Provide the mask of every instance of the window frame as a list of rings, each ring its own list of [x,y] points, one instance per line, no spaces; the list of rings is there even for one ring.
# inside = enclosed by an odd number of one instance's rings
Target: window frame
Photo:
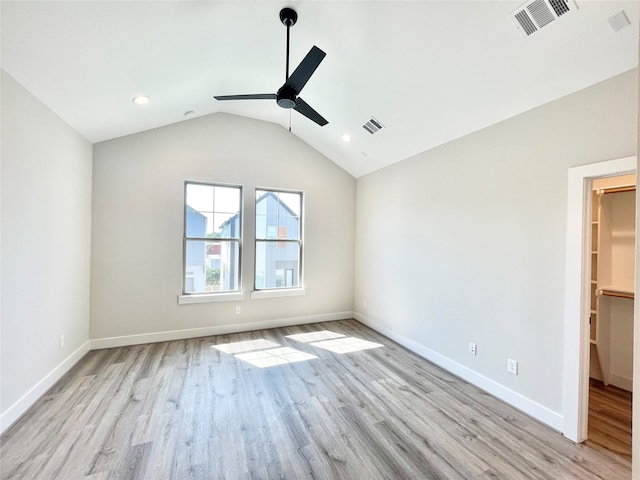
[[[242,291],[242,261],[244,226],[244,188],[242,185],[227,183],[185,180],[183,188],[183,221],[181,281],[181,293],[178,299],[178,303],[195,303],[210,302],[232,300],[240,300],[244,298]],[[211,187],[214,189],[214,199],[215,197],[215,187],[228,188],[234,188],[239,190],[238,233],[236,237],[222,238],[217,238],[197,237],[187,236],[187,190],[189,185],[197,185]],[[237,289],[214,292],[188,292],[185,290],[186,286],[187,260],[187,243],[190,241],[200,241],[211,242],[216,240],[226,242],[236,243],[238,251],[238,259],[236,271],[237,281]],[[215,209],[215,205],[211,207]]]
[[[253,291],[251,295],[251,299],[301,295],[305,295],[304,278],[304,242],[305,192],[301,190],[267,187],[255,187],[254,194],[254,240]],[[257,211],[258,191],[274,193],[296,194],[300,195],[299,234],[297,239],[277,238],[263,238],[258,236],[258,230],[257,225],[258,215]],[[298,245],[298,266],[297,270],[298,278],[298,285],[287,287],[258,287],[257,283],[258,263],[257,265],[258,245],[261,242],[266,244],[268,249],[268,242],[281,243],[293,243]]]

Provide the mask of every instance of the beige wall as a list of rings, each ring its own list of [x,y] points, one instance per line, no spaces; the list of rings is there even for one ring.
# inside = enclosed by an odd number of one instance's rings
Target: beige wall
[[[1,313],[0,317],[1,353],[1,403],[0,432],[12,422],[88,349],[89,329],[89,288],[91,201],[91,145],[11,77],[2,70],[1,85],[1,157],[2,161],[1,196]],[[66,337],[64,347],[59,347],[59,335]]]
[[[274,124],[223,114],[216,114],[94,145],[94,170],[91,293],[91,339],[126,337],[114,343],[140,341],[129,336],[178,331],[174,336],[186,336],[220,331],[267,327],[275,324],[349,317],[353,309],[353,271],[355,179],[281,127]],[[184,180],[240,184],[244,186],[244,203],[243,289],[247,295],[244,301],[181,305],[176,302],[181,289]],[[251,300],[249,295],[253,286],[254,191],[257,186],[301,190],[305,192],[304,271],[305,296]],[[241,315],[235,315],[235,306],[241,306]],[[163,338],[156,335],[144,339]]]
[[[495,394],[557,427],[562,425],[562,389],[565,252],[567,221],[567,170],[572,167],[636,154],[637,71],[634,70],[496,125],[358,179],[356,219],[355,303],[356,316]],[[520,362],[517,377],[505,371],[508,357]],[[467,354],[468,342],[478,343],[477,357]]]

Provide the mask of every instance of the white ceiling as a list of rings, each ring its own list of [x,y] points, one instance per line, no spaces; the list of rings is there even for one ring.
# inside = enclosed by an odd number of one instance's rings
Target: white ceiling
[[[288,128],[290,111],[279,108],[274,101],[216,101],[212,95],[274,92],[284,83],[286,30],[277,16],[285,5],[296,9],[299,21],[291,30],[291,71],[314,44],[328,54],[300,95],[330,122],[322,128],[293,111],[291,132],[357,177],[483,128],[636,67],[638,63],[638,1],[578,0],[576,13],[567,14],[530,37],[524,39],[507,17],[522,1],[287,1],[148,1],[43,1],[1,1],[1,66],[5,70],[91,142],[98,142],[185,120],[185,111],[193,110],[196,117],[222,111],[276,123]],[[614,33],[608,18],[624,9],[632,25]],[[387,127],[372,136],[361,127],[372,115]],[[152,103],[140,108],[130,101],[137,94],[149,94]],[[349,144],[340,139],[345,131],[353,137]]]

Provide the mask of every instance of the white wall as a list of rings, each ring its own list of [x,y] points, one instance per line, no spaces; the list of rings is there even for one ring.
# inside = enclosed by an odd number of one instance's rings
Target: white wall
[[[565,251],[568,167],[634,155],[636,151],[637,70],[635,70],[374,173],[357,179],[355,294],[356,317],[552,425],[561,428]],[[519,361],[519,373],[516,377],[505,370],[508,357]],[[467,354],[468,341],[478,343],[477,357]]]
[[[91,336],[94,347],[221,332],[351,316],[353,308],[353,272],[355,179],[281,127],[274,124],[223,114],[215,114],[94,145],[91,296]],[[181,284],[184,180],[242,184],[245,190],[243,270],[243,288],[247,296],[244,301],[183,305],[177,305]],[[253,279],[254,193],[256,186],[303,190],[306,194],[304,280],[306,296],[250,300]],[[235,315],[235,306],[241,306],[241,315]]]
[[[9,425],[89,348],[89,290],[91,203],[91,144],[82,137],[2,70],[1,83],[1,169],[1,285],[0,350],[1,403],[0,432]],[[59,348],[59,335],[65,336],[65,347]]]

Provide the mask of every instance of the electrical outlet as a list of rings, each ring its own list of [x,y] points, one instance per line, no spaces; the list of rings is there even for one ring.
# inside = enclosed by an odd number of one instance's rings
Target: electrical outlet
[[[60,335],[59,340],[59,349],[60,349],[64,348],[65,342],[65,340],[64,335]]]
[[[235,313],[237,314],[241,314],[241,308],[240,306],[236,306],[235,309]]]
[[[364,300],[363,303],[363,308],[367,308],[367,300]]]
[[[518,375],[518,363],[517,361],[512,359],[508,359],[507,364],[507,371],[515,375]]]
[[[474,356],[477,355],[477,346],[475,343],[471,342],[470,342],[468,346],[468,350],[469,354],[474,355]]]

